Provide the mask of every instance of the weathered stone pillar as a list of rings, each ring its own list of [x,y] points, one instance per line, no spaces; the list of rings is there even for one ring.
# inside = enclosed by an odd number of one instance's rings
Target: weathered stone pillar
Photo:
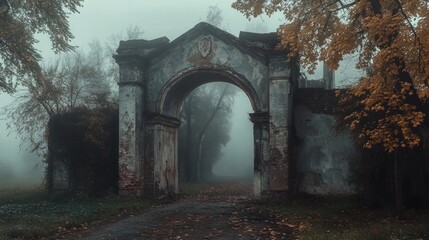
[[[146,140],[145,149],[145,193],[151,195],[155,198],[169,197],[173,197],[177,194],[178,190],[178,128],[180,125],[180,120],[170,117],[158,114],[145,120],[145,136]]]
[[[289,107],[290,81],[291,73],[287,56],[275,56],[270,58],[269,63],[269,113],[270,147],[270,190],[272,191],[283,192],[289,190],[289,161],[288,157],[289,125],[288,121],[289,117]]]
[[[143,143],[142,132],[143,90],[143,78],[144,74],[143,69],[143,60],[140,56],[136,55],[121,54],[114,57],[120,68],[119,93],[119,195],[134,195],[139,196],[143,194]]]
[[[253,184],[255,196],[261,196],[268,195],[270,190],[269,185],[269,166],[270,160],[269,123],[269,116],[267,112],[261,112],[259,113],[254,113],[250,114],[250,119],[254,125],[253,129],[254,131],[254,184]]]

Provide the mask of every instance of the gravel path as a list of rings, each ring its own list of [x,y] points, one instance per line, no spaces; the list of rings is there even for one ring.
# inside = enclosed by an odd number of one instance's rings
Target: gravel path
[[[268,214],[251,205],[244,203],[249,199],[248,195],[244,194],[242,185],[230,185],[211,187],[203,190],[197,195],[166,205],[155,207],[141,215],[133,216],[105,226],[92,232],[83,238],[88,240],[111,239],[297,239],[292,230],[288,225],[275,217]]]

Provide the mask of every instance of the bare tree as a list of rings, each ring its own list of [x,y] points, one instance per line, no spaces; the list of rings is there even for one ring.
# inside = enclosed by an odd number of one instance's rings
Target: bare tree
[[[209,6],[209,8],[206,15],[206,22],[209,23],[214,26],[222,29],[226,29],[226,28],[223,24],[223,19],[222,10],[216,5],[212,6]]]
[[[179,143],[179,160],[181,180],[188,181],[198,181],[210,176],[211,172],[211,168],[221,155],[221,146],[225,145],[229,140],[231,108],[234,100],[235,90],[230,84],[220,83],[216,83],[203,86],[193,91],[186,100],[182,109],[183,126],[179,130],[179,136],[181,140]]]
[[[246,24],[245,30],[249,32],[261,33],[265,33],[268,32],[268,28],[266,24],[266,23],[261,20],[259,20],[259,21],[255,19],[250,21]]]
[[[22,143],[30,143],[31,149],[41,155],[45,154],[46,146],[46,127],[50,118],[55,115],[66,112],[70,112],[77,108],[83,107],[88,108],[106,107],[115,103],[117,98],[117,81],[119,77],[119,70],[112,57],[121,40],[140,38],[143,32],[138,26],[130,26],[125,33],[112,34],[104,45],[100,41],[95,40],[89,44],[90,51],[86,53],[79,51],[61,55],[51,62],[41,64],[41,72],[36,75],[27,75],[22,81],[23,88],[15,95],[15,101],[4,109],[1,114],[8,120],[7,129],[15,131],[20,138]]]
[[[42,70],[36,79],[29,77],[23,81],[25,88],[20,90],[17,94],[13,103],[6,107],[2,113],[9,121],[6,126],[11,130],[14,130],[19,136],[23,143],[29,142],[33,151],[41,155],[45,154],[46,146],[46,127],[50,117],[60,113],[69,112],[81,106],[94,107],[108,103],[109,89],[104,82],[105,74],[101,69],[99,63],[99,59],[102,58],[101,54],[97,57],[93,54],[85,54],[80,51],[60,56],[52,62],[42,65]]]
[[[107,62],[105,64],[107,76],[107,80],[109,83],[112,90],[112,97],[117,98],[118,92],[117,83],[119,79],[119,66],[115,61],[112,56],[116,53],[120,41],[140,39],[143,38],[144,31],[140,27],[136,25],[131,25],[123,32],[112,34],[108,37],[107,41],[104,45],[104,49],[103,50],[105,58]]]

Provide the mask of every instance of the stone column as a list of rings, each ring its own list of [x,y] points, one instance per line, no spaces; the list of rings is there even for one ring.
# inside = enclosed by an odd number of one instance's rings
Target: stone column
[[[124,54],[115,56],[116,61],[119,65],[120,69],[119,92],[119,195],[132,195],[139,196],[143,194],[143,140],[142,136],[143,86],[143,59],[137,55],[128,55]]]
[[[254,125],[253,129],[254,131],[254,182],[253,187],[255,196],[267,196],[270,190],[269,183],[270,179],[269,178],[270,157],[269,126],[269,117],[268,112],[250,113],[250,119]]]
[[[288,121],[289,117],[289,112],[290,100],[289,96],[290,92],[290,67],[286,56],[276,56],[270,58],[269,63],[269,119],[270,141],[270,191],[284,192],[289,190],[289,153],[288,149],[289,133],[289,125]]]
[[[181,120],[171,117],[158,114],[145,120],[145,138],[147,139],[146,143],[145,160],[145,193],[152,195],[154,198],[173,197],[177,194],[178,190],[178,129]]]

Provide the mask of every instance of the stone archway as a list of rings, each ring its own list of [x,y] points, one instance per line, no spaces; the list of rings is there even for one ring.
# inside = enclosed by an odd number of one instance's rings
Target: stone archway
[[[254,191],[256,195],[287,191],[289,187],[289,144],[288,139],[291,115],[292,99],[291,89],[295,86],[298,67],[287,59],[287,52],[275,50],[278,37],[274,34],[241,33],[239,38],[205,23],[201,23],[172,42],[164,37],[149,41],[139,40],[122,41],[117,51],[118,55],[114,56],[120,67],[119,119],[120,123],[119,136],[119,190],[122,195],[147,195],[158,197],[177,193],[177,129],[181,123],[178,118],[182,101],[193,89],[205,83],[219,81],[231,83],[242,89],[248,96],[254,111],[249,117],[254,124],[254,167]]]
[[[196,88],[204,84],[212,82],[224,82],[232,84],[241,89],[247,96],[255,112],[261,112],[258,97],[255,91],[249,82],[242,76],[229,69],[227,70],[220,66],[213,66],[212,68],[202,67],[187,69],[177,74],[164,85],[157,103],[156,112],[163,116],[168,116],[174,118],[179,118],[181,106],[189,93]],[[177,169],[177,157],[171,158],[168,156],[177,156],[178,140],[169,144],[164,144],[164,149],[160,151],[161,155],[157,161],[160,163],[159,178],[161,187],[167,187],[167,183],[177,182],[177,171],[168,171],[171,168]],[[167,135],[178,136],[178,126],[167,126],[161,123],[159,130],[155,130],[155,134],[161,139],[170,139]],[[266,169],[260,164],[256,166],[255,171],[259,173],[259,169]],[[177,186],[169,186],[168,189],[177,189]],[[176,176],[168,176],[167,173],[175,174]],[[166,146],[175,146],[175,148],[169,148]],[[168,180],[173,178],[175,181]]]

